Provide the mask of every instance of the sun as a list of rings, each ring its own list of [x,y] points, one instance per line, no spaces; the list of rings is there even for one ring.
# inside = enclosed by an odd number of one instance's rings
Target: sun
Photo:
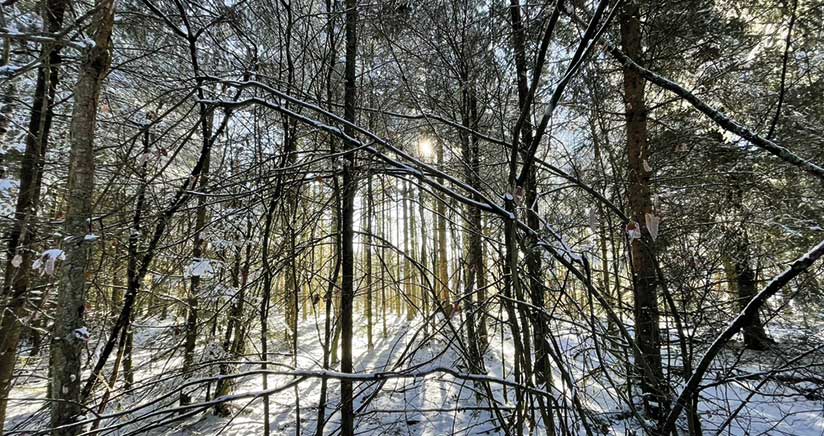
[[[434,153],[434,147],[431,140],[426,137],[421,137],[418,141],[418,153],[422,158],[427,159],[432,157]]]

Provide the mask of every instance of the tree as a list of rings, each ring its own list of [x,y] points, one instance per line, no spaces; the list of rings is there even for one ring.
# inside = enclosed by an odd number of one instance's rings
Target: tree
[[[353,373],[352,339],[353,335],[353,325],[354,275],[353,224],[354,201],[357,189],[357,182],[355,176],[355,143],[344,144],[348,150],[343,159],[342,180],[342,224],[341,231],[342,235],[341,270],[342,279],[341,298],[341,371],[345,373]],[[357,95],[356,70],[358,39],[358,7],[357,0],[345,0],[345,72],[344,117],[350,124],[345,125],[344,133],[351,138],[356,132],[350,125],[356,122],[356,105]],[[354,436],[353,386],[351,380],[341,380],[341,396],[342,436]]]
[[[33,247],[36,229],[35,223],[40,202],[43,166],[52,124],[54,99],[60,78],[59,74],[61,60],[60,47],[47,44],[42,47],[40,57],[46,61],[38,67],[34,97],[25,141],[26,147],[20,167],[19,189],[14,216],[14,223],[7,237],[6,258],[2,291],[0,295],[0,332],[4,332],[0,340],[0,433],[2,433],[6,414],[7,401],[17,358],[17,350],[27,314],[25,308],[30,282]],[[58,32],[62,27],[67,2],[63,0],[51,0],[44,3],[44,26],[47,32]]]
[[[63,283],[58,296],[58,306],[52,335],[50,363],[51,380],[50,389],[53,400],[51,410],[51,424],[56,435],[73,435],[79,433],[80,427],[59,428],[75,421],[83,412],[80,395],[81,373],[81,353],[89,335],[84,318],[86,299],[86,274],[93,237],[92,228],[93,220],[92,199],[94,191],[95,163],[94,141],[100,92],[111,62],[111,43],[114,20],[114,0],[98,0],[95,5],[96,17],[92,46],[87,49],[81,67],[80,76],[74,90],[75,102],[72,113],[70,132],[71,150],[68,193],[65,217],[65,230],[64,249],[66,256],[63,268]]]
[[[627,236],[631,252],[633,292],[633,311],[636,332],[635,339],[638,346],[636,361],[640,377],[645,409],[654,419],[662,419],[669,407],[668,394],[661,367],[661,336],[659,328],[659,313],[657,292],[658,280],[655,268],[654,249],[655,240],[648,226],[648,216],[654,216],[650,192],[650,181],[651,171],[649,160],[650,151],[647,140],[647,109],[645,103],[645,79],[634,69],[624,66],[623,81],[626,116],[626,144],[629,184],[627,191],[632,220],[627,226]],[[636,2],[627,2],[623,7],[620,18],[622,50],[633,59],[642,59],[642,38],[639,8]]]

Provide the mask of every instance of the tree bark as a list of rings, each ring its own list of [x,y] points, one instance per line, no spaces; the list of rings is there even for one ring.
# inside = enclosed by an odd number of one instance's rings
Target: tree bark
[[[521,125],[520,136],[525,144],[531,144],[533,137],[531,119],[530,89],[527,80],[527,71],[525,42],[525,30],[521,16],[521,8],[519,0],[510,0],[510,11],[513,34],[512,38],[515,57],[519,106],[522,112],[519,117],[525,121]],[[551,373],[547,351],[549,346],[546,337],[548,330],[540,310],[531,310],[530,319],[533,326],[533,336],[535,351],[535,361],[534,368],[537,382],[541,384],[549,382],[551,378]],[[527,267],[529,288],[531,302],[536,308],[543,309],[544,305],[544,287],[540,253],[536,238],[529,237],[525,258]],[[530,166],[524,186],[527,224],[533,231],[540,232],[540,223],[538,214],[536,166]]]
[[[410,195],[411,189],[409,182],[404,181],[404,222],[406,227],[405,234],[405,244],[408,236],[409,240],[408,252],[405,245],[405,250],[408,254],[405,263],[408,273],[406,274],[407,288],[407,312],[406,317],[407,321],[412,321],[415,317],[420,304],[418,279],[417,278],[418,271],[413,267],[409,257],[413,257],[417,256],[417,242],[416,231],[417,233],[416,215],[413,206],[413,202]]]
[[[51,346],[50,366],[51,376],[51,423],[53,435],[74,435],[80,432],[81,426],[59,427],[75,422],[77,417],[83,413],[80,395],[80,376],[81,352],[85,344],[84,316],[86,285],[86,270],[91,249],[85,235],[90,234],[95,167],[94,142],[98,103],[101,87],[111,62],[111,40],[114,18],[114,0],[99,0],[94,4],[97,11],[94,23],[94,45],[85,53],[80,69],[79,79],[74,91],[75,100],[70,127],[70,159],[69,184],[66,197],[65,230],[64,249],[66,256],[63,267],[63,278],[59,294]]]
[[[342,206],[342,282],[341,315],[341,372],[352,373],[353,369],[352,342],[353,330],[352,321],[353,315],[354,283],[353,219],[354,200],[357,188],[354,173],[355,157],[352,143],[344,144],[350,151],[344,156],[342,178],[343,185]],[[358,19],[357,0],[346,0],[345,27],[345,79],[344,118],[354,124],[356,116],[356,101],[357,97],[356,80],[357,36]],[[341,380],[341,405],[342,424],[341,431],[343,436],[354,436],[353,384],[351,380]],[[346,135],[352,138],[355,134],[354,129],[347,124],[344,129]]]
[[[652,251],[652,240],[646,227],[646,214],[652,212],[650,192],[650,173],[645,166],[649,153],[647,138],[647,109],[645,105],[645,80],[635,69],[623,67],[623,82],[626,113],[626,144],[629,182],[628,193],[632,219],[641,230],[642,238],[630,238],[634,297],[635,340],[640,351],[635,357],[640,376],[640,383],[645,411],[652,419],[659,420],[667,413],[669,402],[661,365],[659,318],[659,310],[657,298],[657,279]],[[634,59],[642,59],[642,38],[639,7],[635,2],[628,2],[622,8],[620,19],[622,49]]]
[[[374,350],[373,337],[373,287],[372,264],[372,233],[373,197],[371,176],[369,176],[367,183],[367,206],[365,214],[365,227],[366,231],[364,248],[365,252],[365,284],[366,288],[365,295],[365,313],[367,324],[367,345],[370,352]]]
[[[187,305],[187,313],[185,334],[183,364],[181,370],[183,377],[187,377],[193,365],[197,338],[199,299],[198,294],[200,290],[201,276],[193,275],[190,282],[190,286],[186,301]],[[203,262],[208,260],[204,258],[205,246],[203,238],[203,230],[207,223],[206,195],[199,195],[197,204],[194,235],[193,240],[192,262]],[[212,116],[206,112],[206,108],[204,106],[201,111],[201,117],[203,141],[207,142],[211,141],[212,131]],[[198,189],[201,193],[208,189],[210,165],[210,153],[205,156],[200,176]],[[181,391],[180,398],[180,405],[188,405],[192,400],[187,392]]]
[[[450,292],[449,285],[446,228],[446,208],[445,203],[442,199],[435,197],[436,207],[437,237],[437,276],[436,285],[438,290],[437,293],[440,303],[441,309],[447,317],[449,316],[450,304]],[[444,156],[443,144],[439,141],[436,141],[436,156],[438,168],[443,170]],[[439,176],[438,183],[443,184],[445,180]]]
[[[13,224],[7,236],[6,262],[2,293],[0,297],[0,379],[0,434],[3,430],[8,398],[17,356],[17,351],[23,327],[21,322],[26,316],[25,305],[30,284],[30,273],[32,262],[32,244],[35,235],[33,225],[39,204],[44,161],[53,116],[52,107],[59,79],[60,47],[45,44],[41,52],[41,58],[47,60],[38,69],[35,91],[25,142],[26,146],[19,173],[19,189]],[[48,32],[58,32],[62,27],[67,0],[47,0],[45,4],[45,27]],[[21,257],[20,267],[15,268],[12,262],[17,254]],[[10,121],[11,113],[3,113],[3,121],[7,126]]]
[[[734,251],[729,262],[731,267],[732,278],[734,284],[735,296],[737,297],[739,310],[743,310],[757,293],[755,272],[752,267],[750,257],[750,248],[745,230],[739,229],[733,237]],[[743,319],[741,331],[743,336],[745,347],[749,349],[761,351],[767,350],[773,343],[772,339],[767,335],[760,317],[759,311],[754,311]]]

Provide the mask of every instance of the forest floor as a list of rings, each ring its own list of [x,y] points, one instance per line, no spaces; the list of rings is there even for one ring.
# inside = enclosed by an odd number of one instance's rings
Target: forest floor
[[[797,326],[790,328],[771,327],[770,333],[780,341],[773,351],[754,353],[733,345],[717,360],[705,379],[699,410],[704,434],[743,435],[824,435],[824,392],[821,387],[824,359],[820,350],[793,361],[799,349],[810,348],[800,341],[824,342],[823,330],[813,327],[801,337]],[[156,318],[139,321],[135,328],[135,387],[127,393],[119,385],[106,408],[106,414],[118,414],[100,421],[101,434],[250,435],[263,434],[263,400],[254,394],[263,390],[261,374],[251,374],[238,380],[234,395],[253,394],[231,402],[232,416],[223,417],[201,410],[189,416],[176,408],[180,384],[218,374],[217,365],[208,365],[183,381],[175,370],[181,363],[181,357],[173,352],[182,339],[175,328],[182,320]],[[360,410],[356,424],[357,435],[465,435],[500,434],[486,400],[478,400],[476,383],[437,371],[427,376],[355,384],[355,410]],[[441,367],[462,373],[468,373],[447,328],[433,335],[423,346],[420,318],[409,323],[405,318],[387,316],[385,338],[380,323],[375,326],[374,351],[368,351],[365,326],[356,333],[353,345],[356,372],[373,373],[413,367],[420,371]],[[617,358],[600,365],[592,340],[576,333],[568,324],[554,335],[571,376],[580,388],[579,396],[596,420],[595,432],[614,435],[641,434],[639,422],[615,400],[621,394],[611,387],[623,385]],[[272,435],[316,434],[321,378],[310,377],[291,387],[293,375],[269,375],[268,388],[284,390],[270,396],[270,423]],[[47,364],[44,359],[33,359],[20,369],[19,381],[12,393],[6,427],[9,434],[31,434],[46,427],[48,420],[45,404]],[[297,369],[318,371],[322,368],[321,336],[323,321],[310,319],[299,327]],[[484,361],[488,376],[513,380],[513,352],[509,335],[490,331],[490,343]],[[294,362],[289,347],[283,339],[272,339],[269,370],[290,371]],[[339,434],[340,413],[332,413],[339,404],[339,381],[329,380],[325,434]],[[516,405],[514,389],[490,384],[504,414]],[[215,360],[214,347],[205,344],[199,355],[202,363]],[[556,399],[565,396],[561,373],[554,373]],[[191,394],[196,403],[206,399],[205,383]],[[236,365],[235,371],[251,371],[260,367],[258,362]],[[766,375],[761,368],[783,367],[786,371]],[[721,433],[716,430],[734,412],[736,416]],[[248,358],[253,361],[257,344],[252,344]],[[534,434],[545,433],[539,426]],[[603,377],[605,367],[611,377]]]

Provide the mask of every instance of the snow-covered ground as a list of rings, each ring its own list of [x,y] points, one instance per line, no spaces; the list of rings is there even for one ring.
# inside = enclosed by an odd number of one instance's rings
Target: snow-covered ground
[[[482,385],[435,369],[442,368],[462,374],[470,373],[450,331],[441,320],[436,332],[425,342],[420,318],[408,323],[404,317],[389,316],[385,338],[380,321],[376,324],[374,351],[368,351],[365,326],[356,316],[357,333],[353,342],[356,372],[371,374],[406,370],[429,375],[355,383],[357,419],[356,434],[368,435],[502,434],[484,396],[475,394]],[[737,415],[720,435],[824,435],[824,395],[818,383],[824,370],[824,354],[820,350],[791,361],[806,346],[788,334],[791,330],[772,329],[772,334],[781,340],[774,352],[754,353],[731,346],[715,364],[705,380],[699,408],[704,434],[713,434],[733,413]],[[176,370],[181,365],[181,356],[172,352],[182,339],[174,327],[182,320],[143,319],[135,328],[136,372],[134,389],[125,393],[119,380],[99,426],[100,434],[254,435],[263,433],[263,399],[255,394],[264,390],[260,373],[243,376],[236,385],[229,418],[215,415],[212,409],[173,410],[177,405],[178,385],[217,375],[219,366],[203,364],[203,368],[183,381]],[[623,366],[602,347],[596,354],[592,338],[565,323],[554,330],[565,368],[578,389],[577,394],[591,419],[593,431],[613,435],[642,434],[641,427],[619,397],[624,394]],[[268,375],[268,388],[280,391],[270,396],[271,434],[316,434],[321,379],[313,376],[299,381],[291,374],[293,358],[279,328],[270,341],[270,371],[290,372],[290,375]],[[48,420],[45,398],[46,362],[34,358],[20,368],[22,376],[12,392],[6,429],[10,434],[24,434],[45,428]],[[322,358],[321,333],[323,321],[311,319],[300,322],[297,369],[320,374]],[[493,328],[484,364],[489,377],[513,381],[513,350],[510,335]],[[339,381],[329,378],[326,435],[339,433]],[[509,414],[516,405],[514,388],[490,383],[502,414]],[[552,396],[570,407],[571,395],[556,367]],[[248,362],[234,366],[236,373],[259,369],[256,344],[247,345]],[[194,403],[206,401],[206,383],[191,383]],[[214,361],[213,347],[202,344],[200,362]],[[783,367],[778,380],[765,380],[761,373]],[[577,419],[569,415],[568,424],[573,431],[586,434]],[[538,410],[533,434],[545,434]],[[601,354],[608,363],[600,365],[596,355]],[[739,379],[721,381],[722,377]]]

